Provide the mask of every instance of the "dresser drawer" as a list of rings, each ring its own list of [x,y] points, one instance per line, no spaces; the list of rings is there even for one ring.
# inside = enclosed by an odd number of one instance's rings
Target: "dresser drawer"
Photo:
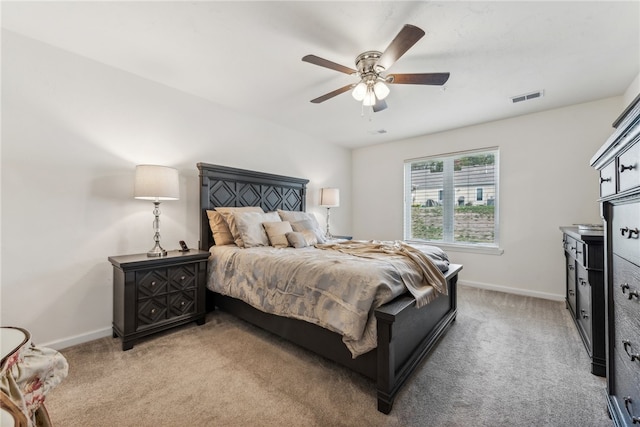
[[[632,147],[620,155],[618,159],[619,192],[621,192],[640,186],[640,142],[636,142]]]
[[[636,366],[632,365],[623,347],[620,343],[616,343],[614,347],[614,358],[613,362],[614,368],[614,374],[613,382],[615,385],[613,391],[614,396],[620,409],[620,414],[626,422],[625,425],[633,425],[632,417],[636,417],[640,420],[640,374]]]
[[[567,280],[567,300],[571,313],[575,316],[577,306],[576,297],[577,299],[576,287],[575,262],[573,258],[567,256],[565,258],[566,262]]]
[[[608,165],[601,169],[600,174],[600,196],[603,197],[615,194],[616,190],[616,165],[615,161],[611,161]]]
[[[577,322],[582,332],[590,358],[592,355],[592,315],[591,292],[591,287],[588,281],[581,277],[581,268],[578,268],[577,276],[578,280],[578,284],[576,285],[577,291],[577,309],[576,316]]]
[[[611,231],[612,239],[612,252],[640,266],[640,239],[638,234],[640,231],[640,202],[634,203],[620,204],[613,206],[612,215],[612,227]]]
[[[613,280],[612,289],[616,322],[625,323],[631,332],[635,331],[640,345],[640,269],[635,265],[616,255],[613,255]]]

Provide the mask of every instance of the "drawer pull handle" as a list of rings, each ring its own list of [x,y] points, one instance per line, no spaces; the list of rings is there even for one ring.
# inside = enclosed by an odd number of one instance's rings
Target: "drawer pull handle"
[[[635,297],[640,300],[640,294],[637,290],[631,291],[628,283],[625,283],[620,285],[623,294],[626,294],[626,290],[629,290],[628,299],[630,300],[634,297]]]
[[[586,311],[587,310],[581,309],[582,318],[584,319],[588,319],[589,317]]]
[[[620,164],[620,169],[619,167],[620,173],[622,173],[626,170],[632,170],[636,168],[636,166],[635,164],[633,165],[626,166],[622,164]]]
[[[156,281],[152,281],[150,285],[153,287],[156,285]]]
[[[628,350],[630,350],[632,346],[630,341],[628,340],[624,340],[622,341],[624,349],[627,354],[632,362],[638,360],[640,360],[640,354],[633,354]]]
[[[185,280],[185,276],[181,276],[181,281],[184,281]]]
[[[583,278],[579,278],[580,284],[581,285],[583,286],[587,284],[587,280],[586,282]]]
[[[632,411],[629,406],[632,404],[632,400],[630,396],[625,396],[627,397],[624,397],[625,408],[627,411],[629,416],[632,420],[633,424],[640,424],[640,417],[633,416]]]
[[[629,234],[626,236],[628,239],[633,238],[634,233],[636,236],[640,233],[639,232],[638,228],[635,228],[631,229],[627,227],[622,227],[624,228],[620,228],[621,234],[624,238],[626,232],[627,233]]]
[[[185,301],[182,301],[180,305],[183,306],[185,306],[186,302],[185,304]]]
[[[602,178],[601,176],[600,181],[601,184],[605,182],[611,182],[611,177],[606,178]]]
[[[576,268],[572,265],[569,265],[568,268],[569,270],[573,270]]]
[[[570,296],[574,296],[575,294],[574,290],[570,289],[568,292]]]
[[[156,313],[156,309],[155,308],[151,310],[151,314],[154,315]]]

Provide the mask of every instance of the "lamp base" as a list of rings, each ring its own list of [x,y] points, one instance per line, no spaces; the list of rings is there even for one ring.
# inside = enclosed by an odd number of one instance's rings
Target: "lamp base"
[[[147,252],[147,256],[150,257],[160,257],[165,256],[167,255],[167,251],[162,248],[159,244],[159,242],[156,242],[155,246],[150,250]]]

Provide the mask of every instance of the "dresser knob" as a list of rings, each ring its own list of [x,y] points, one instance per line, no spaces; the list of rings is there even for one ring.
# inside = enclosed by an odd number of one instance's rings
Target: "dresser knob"
[[[185,301],[182,301],[180,305],[183,306],[185,306],[186,302],[185,304]]]
[[[156,281],[152,281],[150,285],[152,286],[150,287],[154,287],[156,285]]]
[[[600,183],[609,182],[611,182],[611,177],[606,178],[602,178],[601,176],[600,181]]]
[[[155,308],[151,310],[151,314],[154,315],[156,313],[156,309]]]
[[[582,318],[585,319],[589,318],[588,314],[587,314],[586,310],[582,309],[581,310]]]
[[[571,288],[568,292],[570,296],[574,296],[575,294],[575,293]]]
[[[181,281],[184,281],[185,280],[185,276],[181,276]]]

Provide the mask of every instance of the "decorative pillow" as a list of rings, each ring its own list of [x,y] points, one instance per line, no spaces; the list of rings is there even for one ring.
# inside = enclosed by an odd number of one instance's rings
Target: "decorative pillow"
[[[289,246],[289,243],[287,239],[286,234],[293,231],[291,224],[287,221],[278,221],[274,222],[265,222],[262,224],[267,234],[269,241],[273,247],[280,248]]]
[[[291,223],[293,231],[300,232],[305,231],[309,231],[313,233],[318,243],[325,243],[326,241],[324,234],[319,228],[314,227],[310,220],[301,220],[303,221],[298,221]]]
[[[218,212],[211,210],[206,210],[209,221],[210,228],[212,232],[213,238],[216,245],[226,245],[235,244],[233,237],[227,223],[224,219],[222,215]]]
[[[261,207],[216,207],[215,211],[219,212],[223,217],[228,226],[233,238],[236,245],[240,247],[245,247],[241,237],[239,233],[235,222],[234,213],[239,212],[254,212],[265,213]]]
[[[305,237],[305,232],[289,232],[285,234],[290,245],[296,248],[303,248],[309,246]],[[315,236],[311,232],[307,230],[306,234],[315,239]]]
[[[289,221],[293,227],[293,223],[300,221],[309,221],[310,223],[309,229],[313,230],[316,237],[318,243],[325,243],[325,238],[324,233],[315,216],[313,213],[302,212],[298,211],[291,211],[277,210],[278,213],[282,221]],[[294,228],[294,231],[300,231]]]
[[[269,240],[262,223],[265,222],[277,222],[280,218],[276,212],[263,213],[257,212],[236,212],[232,215],[234,216],[237,229],[243,242],[243,246],[246,248],[261,246],[269,246]]]

